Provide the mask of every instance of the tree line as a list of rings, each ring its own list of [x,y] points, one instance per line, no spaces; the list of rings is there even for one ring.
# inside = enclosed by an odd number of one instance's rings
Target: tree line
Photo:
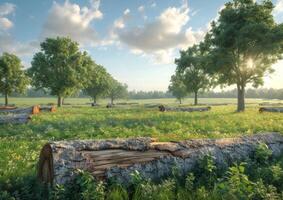
[[[5,105],[8,105],[8,96],[14,93],[22,94],[29,85],[45,94],[56,96],[58,100],[57,105],[62,106],[63,99],[76,93],[82,91],[93,99],[95,105],[98,98],[105,97],[110,97],[112,105],[115,99],[124,97],[127,92],[127,85],[120,83],[109,74],[103,66],[96,64],[86,52],[80,52],[78,43],[77,43],[66,37],[59,37],[55,38],[48,38],[40,44],[42,50],[34,55],[29,69],[24,70],[20,60],[16,55],[5,53],[0,57],[0,92],[5,96]]]
[[[171,82],[169,86],[169,91],[180,101],[189,94],[194,94],[195,104],[198,104],[198,96],[199,92],[204,92],[219,85],[224,86],[236,85],[237,89],[237,111],[245,111],[245,97],[247,83],[257,87],[263,84],[263,77],[273,72],[272,65],[282,58],[283,48],[283,24],[276,23],[273,16],[274,4],[269,0],[259,1],[247,0],[234,0],[226,3],[224,8],[219,12],[219,17],[211,23],[211,27],[201,42],[185,50],[180,51],[180,57],[175,60],[177,66],[175,74],[171,78]]]
[[[283,100],[283,89],[266,88],[262,88],[254,89],[250,88],[245,91],[245,97],[249,98],[268,99],[276,99]],[[172,93],[168,91],[164,92],[165,91],[128,91],[127,95],[123,98],[134,99],[153,99],[172,98],[174,97]],[[219,91],[208,91],[199,93],[199,98],[236,98],[237,96],[237,89],[231,89],[233,90]],[[31,87],[26,89],[25,93],[12,93],[11,96],[14,97],[54,97],[48,92],[46,92],[42,90],[35,90],[37,89]],[[84,91],[80,90],[70,96],[71,97],[78,97],[83,98],[90,97]],[[194,94],[190,93],[185,96],[185,98],[194,98]],[[108,97],[106,96],[106,98],[110,98]],[[105,97],[100,97],[103,98]]]

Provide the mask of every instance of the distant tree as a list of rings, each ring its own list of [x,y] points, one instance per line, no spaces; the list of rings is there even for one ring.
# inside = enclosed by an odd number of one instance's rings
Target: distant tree
[[[0,58],[0,92],[4,94],[5,98],[5,104],[7,107],[8,103],[8,96],[15,92],[19,93],[23,93],[27,87],[29,80],[27,76],[26,75],[25,71],[23,71],[20,59],[15,55],[7,53],[3,53],[3,54]]]
[[[206,59],[207,59],[204,51],[202,51],[199,45],[193,45],[195,46],[189,48],[185,51],[181,51],[180,54],[180,58],[176,59],[175,62],[177,65],[177,70],[178,72],[183,74],[184,80],[184,84],[186,85],[188,94],[189,93],[194,93],[194,104],[197,105],[198,103],[198,95],[199,91],[204,91],[208,89],[212,86],[213,80],[212,76],[211,76],[205,71],[207,62]]]
[[[184,82],[184,76],[181,74],[177,72],[176,74],[171,76],[170,84],[168,88],[169,92],[171,92],[172,93],[174,97],[176,97],[180,104],[182,104],[182,99],[183,99],[187,96],[188,92],[187,93],[187,88]]]
[[[34,57],[32,62],[32,66],[29,70],[29,74],[32,79],[32,85],[37,89],[42,89],[50,91],[51,95],[56,95],[58,98],[58,108],[62,105],[63,98],[68,96],[72,94],[85,86],[88,80],[88,72],[93,64],[93,62],[86,52],[81,53],[79,50],[78,43],[74,42],[70,38],[59,37],[55,38],[47,38],[41,45],[41,52],[36,53]]]
[[[124,98],[126,97],[128,92],[127,89],[127,85],[125,84],[123,84],[112,78],[111,82],[110,83],[110,87],[108,95],[111,101],[111,104],[114,104],[114,101],[115,99]]]
[[[109,92],[111,84],[112,77],[111,76],[106,70],[103,66],[99,65],[93,65],[92,69],[89,73],[90,78],[86,87],[83,92],[90,96],[93,100],[94,104],[96,104],[98,98],[106,96]]]
[[[236,84],[238,92],[238,102],[237,111],[245,111],[245,89],[248,83],[252,84],[255,87],[263,84],[263,76],[273,71],[271,65],[277,61],[282,57],[283,43],[283,25],[275,22],[272,14],[274,6],[270,0],[259,1],[249,0],[233,0],[233,1],[225,4],[225,8],[220,13],[219,19],[211,24],[211,31],[207,34],[205,42],[207,43],[209,48],[211,61],[209,69],[212,73],[217,74],[219,83],[229,85]]]

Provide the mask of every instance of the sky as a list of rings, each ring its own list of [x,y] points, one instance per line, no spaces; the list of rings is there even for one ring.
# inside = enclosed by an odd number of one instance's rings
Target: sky
[[[5,52],[13,53],[20,57],[24,66],[28,68],[34,54],[40,50],[40,43],[47,37],[68,36],[79,43],[81,50],[87,51],[96,62],[102,65],[119,81],[127,84],[130,90],[141,90],[148,91],[155,90],[166,91],[171,77],[175,70],[174,59],[179,56],[179,51],[195,44],[202,40],[205,34],[209,29],[209,25],[212,20],[217,19],[218,13],[227,1],[221,0],[97,0],[0,0],[0,53]],[[274,65],[275,73],[265,78],[264,88],[283,88],[283,60]],[[283,23],[283,0],[274,0],[275,9],[273,14],[278,23]]]

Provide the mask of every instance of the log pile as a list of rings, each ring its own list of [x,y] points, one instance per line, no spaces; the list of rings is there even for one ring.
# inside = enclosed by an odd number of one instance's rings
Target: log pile
[[[259,107],[259,112],[276,112],[283,113],[283,107],[261,107],[260,109]]]
[[[150,138],[113,139],[111,140],[88,140],[62,141],[52,142],[47,144],[42,148],[39,159],[38,177],[42,182],[64,184],[71,180],[75,169],[80,169],[88,171],[98,179],[111,180],[115,180],[119,183],[126,185],[131,181],[131,174],[137,170],[143,177],[155,180],[159,180],[170,175],[173,167],[177,165],[181,173],[186,173],[193,169],[199,159],[204,155],[211,154],[215,159],[217,165],[223,167],[227,166],[237,161],[242,161],[254,155],[255,149],[259,143],[266,143],[272,151],[274,156],[280,155],[283,151],[283,135],[276,133],[266,133],[264,134],[258,134],[236,138],[216,139],[202,139],[188,140],[177,142],[157,142]]]
[[[210,106],[206,107],[198,107],[182,108],[176,108],[166,107],[162,105],[161,105],[159,106],[158,107],[160,112],[171,111],[189,112],[202,112],[211,110],[211,107]]]

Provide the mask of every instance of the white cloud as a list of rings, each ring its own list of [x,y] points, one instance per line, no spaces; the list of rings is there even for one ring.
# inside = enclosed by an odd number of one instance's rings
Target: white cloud
[[[13,24],[9,19],[5,18],[1,18],[0,16],[0,29],[7,30],[11,28],[12,26],[13,28]]]
[[[114,28],[121,29],[125,28],[125,23],[128,18],[129,18],[130,14],[130,10],[128,9],[127,9],[123,12],[123,16],[114,21]]]
[[[1,5],[0,6],[0,16],[6,16],[10,14],[14,13],[16,6],[13,4],[9,3],[5,3]]]
[[[151,5],[152,8],[156,7],[156,3],[154,1]]]
[[[277,0],[277,3],[275,4],[274,13],[276,15],[283,12],[283,0]]]
[[[91,23],[96,19],[101,19],[103,16],[102,12],[99,10],[99,6],[100,0],[90,0],[90,7],[80,7],[79,5],[70,3],[68,0],[63,4],[59,4],[55,2],[52,7],[50,11],[46,22],[43,29],[41,36],[44,40],[45,37],[68,36],[77,41],[82,45],[94,45],[98,42],[97,37],[96,31],[91,27]]]
[[[9,3],[5,3],[1,5],[0,6],[0,31],[5,31],[13,27],[13,25],[12,21],[11,21],[6,17],[14,13],[15,11],[16,6],[13,4]]]
[[[21,57],[25,56],[29,56],[35,53],[36,51],[39,47],[39,43],[34,41],[28,42],[19,42],[15,41],[13,37],[10,34],[6,33],[0,33],[0,53],[7,52],[16,54],[16,55]]]
[[[130,28],[116,29],[115,31],[116,37],[119,42],[128,46],[133,52],[137,52],[142,55],[148,55],[154,59],[156,63],[171,63],[174,61],[173,57],[175,51],[181,48],[186,48],[196,43],[202,39],[205,33],[201,31],[194,31],[190,28],[185,28],[189,20],[189,9],[186,3],[184,5],[178,8],[174,7],[170,7],[165,10],[157,17],[153,21],[146,23],[142,26],[135,26]]]
[[[139,12],[144,12],[145,8],[143,5],[141,6],[139,6],[138,9]]]

